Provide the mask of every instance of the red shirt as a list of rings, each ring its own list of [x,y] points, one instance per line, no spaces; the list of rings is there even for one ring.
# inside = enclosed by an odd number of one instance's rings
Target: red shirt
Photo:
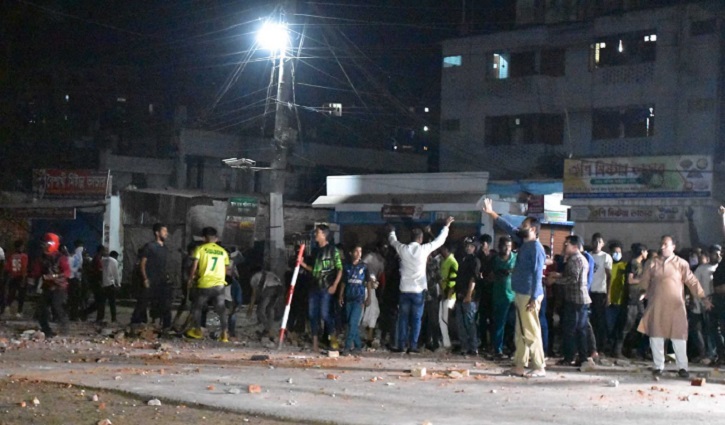
[[[56,274],[60,277],[50,281],[44,281],[44,286],[47,287],[57,286],[63,289],[67,288],[68,284],[68,280],[71,276],[71,269],[68,257],[59,253],[49,255],[45,255],[35,263],[33,273],[35,277],[39,277],[46,275]]]
[[[21,278],[27,276],[28,262],[28,258],[27,254],[23,253],[15,253],[6,261],[5,266],[5,270],[11,278]]]

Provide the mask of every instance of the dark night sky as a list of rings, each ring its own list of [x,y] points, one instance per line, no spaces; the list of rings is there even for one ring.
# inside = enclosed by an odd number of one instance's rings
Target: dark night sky
[[[5,0],[0,8],[2,24],[0,37],[5,38],[6,56],[11,72],[10,82],[22,84],[23,74],[31,74],[40,70],[130,68],[142,76],[139,84],[171,104],[186,104],[192,115],[199,116],[223,93],[221,101],[212,114],[212,129],[226,129],[260,113],[269,80],[271,63],[263,51],[255,52],[238,81],[227,90],[220,90],[254,43],[254,33],[275,7],[275,1],[237,0],[135,0],[122,2],[91,0]],[[440,0],[331,0],[309,1],[299,0],[293,29],[306,35],[297,77],[297,104],[318,107],[324,102],[337,101],[352,105],[368,104],[368,108],[359,108],[360,118],[369,122],[405,120],[401,105],[437,106],[440,73],[439,40],[457,36],[461,17],[461,2]],[[492,7],[513,2],[501,0],[469,2],[468,14],[475,19],[492,18]]]

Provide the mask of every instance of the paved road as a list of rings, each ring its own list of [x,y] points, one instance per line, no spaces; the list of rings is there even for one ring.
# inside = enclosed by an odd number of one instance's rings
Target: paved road
[[[205,347],[173,343],[159,350],[87,344],[75,349],[70,345],[50,346],[50,352],[67,352],[72,363],[55,362],[9,352],[2,357],[5,374],[128,392],[146,399],[157,398],[169,402],[201,405],[301,422],[345,424],[455,425],[482,424],[620,424],[674,425],[702,422],[725,423],[725,386],[709,383],[703,387],[692,387],[689,382],[672,378],[654,382],[645,368],[603,368],[595,372],[551,371],[546,379],[529,380],[502,376],[499,365],[454,357],[433,359],[381,353],[370,357],[331,359],[319,356],[303,357],[296,353],[273,353],[270,362],[250,362],[250,356],[261,352],[239,347]],[[429,376],[415,379],[406,371],[415,367],[428,367]],[[472,376],[455,379],[446,376],[450,370],[469,369]],[[248,385],[261,385],[262,394],[248,394]],[[607,386],[614,378],[621,383],[615,388]],[[44,342],[25,350],[42,350]]]

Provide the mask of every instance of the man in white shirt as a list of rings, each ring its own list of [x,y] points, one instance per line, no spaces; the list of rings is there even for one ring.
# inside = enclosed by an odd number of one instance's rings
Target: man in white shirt
[[[593,328],[597,349],[601,352],[606,352],[608,342],[607,338],[608,332],[606,313],[609,302],[609,291],[611,280],[611,274],[613,263],[612,257],[607,253],[602,250],[605,245],[605,241],[600,233],[595,233],[592,238],[592,249],[591,254],[594,260],[594,273],[590,293],[591,303],[590,307],[591,311],[591,324]]]
[[[707,311],[704,307],[702,300],[690,294],[690,309],[691,316],[687,317],[690,323],[691,333],[698,350],[698,357],[692,360],[697,363],[705,358],[715,359],[717,355],[716,339],[717,333],[715,318],[713,316],[714,311]],[[713,275],[722,259],[722,249],[720,245],[711,245],[708,251],[709,257],[709,262],[700,264],[694,272],[695,276],[701,284],[706,298],[711,299],[714,292],[713,281]]]
[[[398,241],[395,233],[395,229],[391,224],[387,225],[388,240],[391,248],[395,249],[400,258],[400,292],[397,331],[398,330],[397,347],[393,347],[392,352],[403,352],[408,346],[408,353],[418,353],[418,340],[420,332],[425,298],[424,292],[427,288],[426,269],[428,256],[444,244],[448,235],[450,225],[454,222],[454,217],[448,217],[438,237],[428,244],[423,244],[423,230],[418,228],[413,229],[411,233],[413,241],[409,244],[403,244]]]
[[[118,252],[112,251],[109,255],[105,247],[102,258],[102,284],[98,306],[96,322],[99,326],[103,324],[105,313],[105,309],[106,301],[108,301],[111,313],[112,322],[116,323],[116,292],[121,286],[121,276],[118,263]]]

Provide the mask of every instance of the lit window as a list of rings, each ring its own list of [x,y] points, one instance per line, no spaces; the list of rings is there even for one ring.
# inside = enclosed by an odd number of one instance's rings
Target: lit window
[[[65,101],[68,102],[69,102],[69,96],[67,93],[65,96]]]
[[[462,66],[462,57],[461,55],[457,55],[455,56],[447,56],[443,58],[443,68],[447,68],[458,67]]]
[[[425,114],[426,113],[430,112],[429,108],[427,107],[425,107],[424,110]]]
[[[428,126],[424,126],[423,129],[423,131],[427,132],[429,131],[429,127]]]
[[[124,97],[118,97],[117,100],[117,102],[121,103],[125,103],[126,102],[126,98]]]

